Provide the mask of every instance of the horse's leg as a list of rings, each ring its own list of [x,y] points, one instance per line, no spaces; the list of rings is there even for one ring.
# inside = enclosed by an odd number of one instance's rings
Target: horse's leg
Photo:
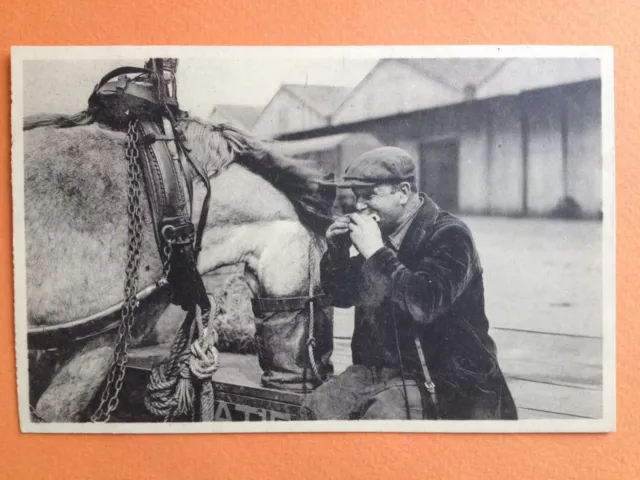
[[[54,375],[59,364],[60,353],[56,351],[51,352],[45,351],[29,351],[29,402],[31,406],[35,406],[42,395],[49,385]]]
[[[254,224],[241,224],[212,230],[203,239],[208,253],[200,257],[199,266],[202,271],[209,271],[229,263],[244,262],[247,267],[245,278],[253,297],[305,297],[308,293],[310,235],[298,221],[278,220]],[[309,328],[310,314],[308,308],[298,310],[266,314],[261,318],[256,318],[255,328],[259,362],[263,372],[262,381],[266,386],[298,391],[310,390],[317,384],[309,357],[307,345],[310,335]],[[330,359],[333,347],[332,309],[315,309],[313,335],[315,340],[314,359],[322,379],[333,372],[333,368]],[[318,263],[322,254],[322,247],[314,244],[315,258],[313,269],[315,286],[319,283]]]
[[[47,422],[75,422],[82,421],[84,413],[108,374],[109,367],[111,363],[115,344],[115,334],[109,334],[97,337],[88,341],[78,350],[71,353],[62,361],[49,386],[41,396],[36,406],[35,413],[39,418]]]

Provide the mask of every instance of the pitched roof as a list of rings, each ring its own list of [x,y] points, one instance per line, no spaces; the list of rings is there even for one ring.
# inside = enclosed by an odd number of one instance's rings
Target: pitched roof
[[[232,122],[239,122],[246,129],[251,129],[253,126],[258,116],[262,110],[262,107],[246,105],[221,104],[213,107],[210,115],[210,119],[217,115],[222,117],[226,120]]]
[[[466,87],[470,85],[476,86],[490,80],[496,74],[503,68],[509,59],[483,58],[411,58],[409,59],[397,59],[408,64],[421,72],[425,75],[437,81],[442,84],[460,92],[464,92]]]
[[[486,98],[502,95],[514,94],[554,86],[601,78],[601,66],[598,58],[517,58],[509,60],[485,85],[478,88],[477,97]]]
[[[515,94],[526,91],[587,80],[601,77],[599,60],[595,58],[471,58],[454,59],[436,58],[430,59],[422,58],[396,59],[408,64],[428,77],[459,92],[465,93],[465,87],[472,86],[478,97],[484,98],[509,94]]]
[[[334,111],[348,96],[352,89],[348,87],[342,87],[323,85],[283,84],[281,88],[285,89],[305,103],[316,110],[323,115],[327,116],[331,115]]]

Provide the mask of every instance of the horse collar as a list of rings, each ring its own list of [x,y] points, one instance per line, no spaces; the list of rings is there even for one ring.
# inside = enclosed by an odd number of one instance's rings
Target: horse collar
[[[162,136],[157,123],[147,120],[139,120],[138,125],[142,138],[150,138],[154,140],[141,145],[140,151],[140,164],[146,188],[157,246],[165,268],[164,274],[174,295],[173,302],[186,309],[193,304],[209,303],[197,268],[197,260],[208,209],[210,187],[206,180],[207,193],[196,228],[191,218],[187,198],[193,203],[193,188],[185,174],[185,162],[190,160],[182,144],[172,135],[173,125],[168,126]],[[179,177],[180,172],[185,178],[188,192],[184,192]],[[200,175],[202,173],[193,162],[189,162]]]

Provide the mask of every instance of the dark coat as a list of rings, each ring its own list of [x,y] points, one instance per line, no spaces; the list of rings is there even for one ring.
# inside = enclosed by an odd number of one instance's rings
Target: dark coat
[[[405,374],[422,377],[422,369],[413,334],[419,334],[430,375],[435,384],[442,417],[450,419],[486,418],[517,419],[516,407],[497,360],[496,346],[488,332],[489,326],[484,304],[483,272],[470,230],[460,219],[442,210],[428,197],[421,195],[424,202],[411,224],[397,254],[389,243],[366,260],[361,256],[349,258],[348,248],[331,245],[321,261],[322,283],[334,306],[344,308],[355,306],[355,328],[352,340],[352,362],[356,365],[404,370]]]

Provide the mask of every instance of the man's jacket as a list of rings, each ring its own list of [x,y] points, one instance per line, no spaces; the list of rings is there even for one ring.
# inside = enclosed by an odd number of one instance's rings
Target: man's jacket
[[[365,261],[362,255],[350,258],[348,247],[331,245],[321,260],[322,283],[334,306],[341,308],[355,307],[355,327],[352,339],[352,364],[403,370],[408,375],[422,377],[422,369],[413,335],[419,335],[428,368],[435,386],[443,418],[492,418],[517,419],[516,408],[498,363],[495,344],[488,333],[489,323],[485,313],[482,268],[470,230],[460,219],[442,210],[428,197],[421,195],[424,201],[408,229],[397,254],[389,243]]]

